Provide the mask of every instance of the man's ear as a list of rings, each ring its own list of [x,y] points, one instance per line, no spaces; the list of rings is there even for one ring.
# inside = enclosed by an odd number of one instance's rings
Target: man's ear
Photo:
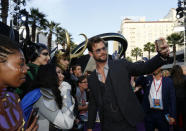
[[[92,58],[93,54],[93,53],[89,51],[89,54]]]

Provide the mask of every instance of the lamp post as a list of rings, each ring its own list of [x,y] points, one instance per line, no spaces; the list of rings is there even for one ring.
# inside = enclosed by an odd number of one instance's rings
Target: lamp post
[[[184,65],[186,65],[186,0],[180,1],[182,0],[178,0],[178,8],[176,9],[177,13],[176,16],[178,19],[182,18],[183,20],[184,34]]]
[[[186,65],[186,14],[185,10],[186,0],[183,1],[183,8],[184,6],[183,11],[184,23],[183,21],[184,29],[184,65]]]

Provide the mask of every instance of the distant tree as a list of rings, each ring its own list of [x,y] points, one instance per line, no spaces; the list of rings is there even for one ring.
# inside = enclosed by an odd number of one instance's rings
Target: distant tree
[[[36,30],[38,27],[38,30],[46,29],[46,27],[47,21],[45,17],[46,17],[46,15],[40,12],[38,8],[34,9],[36,8],[31,8],[30,11],[31,12],[29,16],[29,24],[30,24],[32,28],[31,27],[32,35],[32,42],[35,42],[36,34]]]
[[[173,33],[167,37],[168,44],[172,47],[173,47],[173,54],[174,62],[173,62],[175,66],[176,62],[176,45],[181,45],[179,46],[183,45],[183,35],[180,33]]]
[[[66,41],[66,31],[68,30],[61,28],[63,27],[59,27],[57,26],[55,30],[56,31],[55,35],[56,33],[56,42],[58,46],[58,44],[62,45],[62,47],[64,50],[67,46],[65,45],[67,44]],[[68,32],[70,39],[70,50],[72,50],[78,46],[73,42],[72,35],[69,33]]]
[[[138,57],[138,56],[142,56],[142,49],[141,49],[137,47],[131,50],[131,56],[132,56],[136,58],[136,62]]]
[[[2,22],[5,24],[7,24],[8,13],[9,9],[9,0],[1,0],[1,14]]]
[[[148,42],[148,43],[144,45],[144,49],[143,50],[148,52],[148,57],[150,60],[150,54],[151,52],[155,52],[155,44],[154,44],[150,42]]]
[[[71,41],[71,50],[74,50],[78,45]]]
[[[55,30],[56,30],[55,36],[56,34],[56,40],[57,48],[58,50],[58,46],[59,44],[63,46],[63,50],[65,47],[64,48],[65,43],[64,45],[66,37],[65,35],[65,31],[62,27],[58,26],[60,27],[57,26]]]
[[[127,56],[126,59],[127,60],[130,62],[133,62],[131,57]]]
[[[49,21],[51,22],[47,22],[46,25],[48,29],[48,32],[46,32],[48,43],[47,42],[49,51],[51,51],[52,45],[52,35],[57,33],[55,31],[57,30],[55,30],[58,25],[59,27],[59,23],[53,22],[55,21]]]

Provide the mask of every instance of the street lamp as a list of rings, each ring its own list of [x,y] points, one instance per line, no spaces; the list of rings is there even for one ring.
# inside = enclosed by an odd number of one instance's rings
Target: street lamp
[[[186,0],[180,1],[182,0],[178,0],[178,8],[176,9],[177,13],[176,12],[176,17],[179,19],[183,17],[183,21],[184,31],[184,65],[186,65],[186,48],[185,50],[186,46],[186,10],[185,12],[186,6]]]

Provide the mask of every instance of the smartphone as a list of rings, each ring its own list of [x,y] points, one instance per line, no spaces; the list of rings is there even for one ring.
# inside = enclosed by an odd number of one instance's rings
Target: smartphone
[[[165,117],[168,123],[170,122],[169,115],[170,114],[166,114]]]
[[[161,51],[159,47],[164,44],[163,40],[161,39],[157,40],[156,39],[155,43],[157,47],[157,50],[160,51]]]
[[[30,127],[30,126],[33,122],[38,113],[39,108],[33,108],[33,109],[28,120],[26,125],[26,129]]]

